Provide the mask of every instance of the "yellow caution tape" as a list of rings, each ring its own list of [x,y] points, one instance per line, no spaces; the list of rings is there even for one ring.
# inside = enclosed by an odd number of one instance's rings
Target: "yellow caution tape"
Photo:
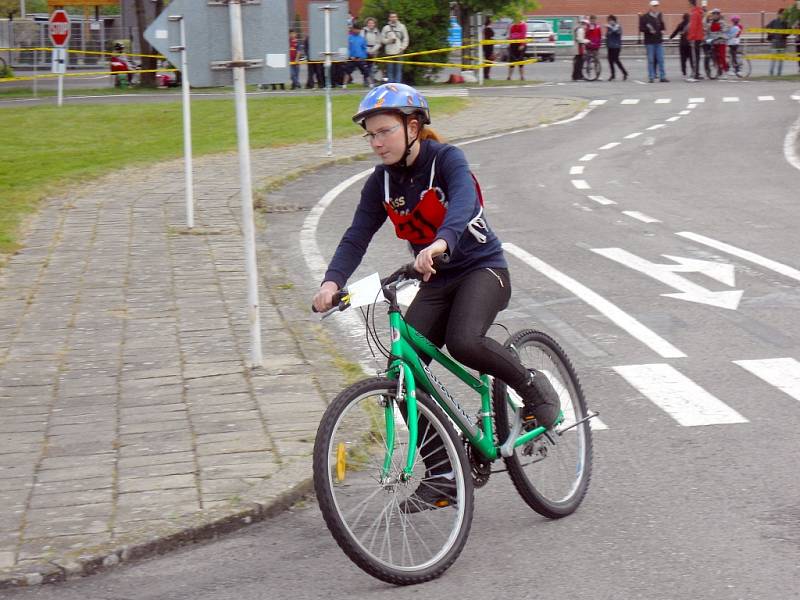
[[[100,72],[70,72],[63,74],[66,77],[76,77],[100,75],[115,75],[131,73],[148,73],[175,72],[179,69],[155,69],[151,70],[138,70],[118,71],[112,72],[108,71]],[[4,78],[0,79],[0,83],[12,81],[29,81],[47,78],[54,78],[59,76],[59,74],[53,73],[32,76]]]
[[[752,33],[770,33],[790,35],[800,35],[800,29],[779,29],[757,28],[748,28],[745,32]]]
[[[5,52],[20,52],[43,51],[49,52],[55,49],[52,47],[27,47],[25,48],[0,48],[0,51]],[[82,50],[66,49],[67,53],[76,54],[111,56],[117,56],[121,54],[118,52],[107,52]],[[166,57],[158,54],[134,54],[125,52],[124,55],[134,57],[149,57],[153,58],[166,59]]]
[[[765,60],[788,61],[800,62],[800,57],[790,54],[777,53],[775,54],[765,54],[745,55],[744,58],[750,60]]]

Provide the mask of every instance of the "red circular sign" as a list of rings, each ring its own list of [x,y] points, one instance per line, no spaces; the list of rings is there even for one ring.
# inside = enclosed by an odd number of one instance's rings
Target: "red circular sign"
[[[64,10],[60,9],[54,11],[50,18],[48,26],[48,31],[50,39],[54,46],[65,46],[70,37],[70,22],[68,14]]]

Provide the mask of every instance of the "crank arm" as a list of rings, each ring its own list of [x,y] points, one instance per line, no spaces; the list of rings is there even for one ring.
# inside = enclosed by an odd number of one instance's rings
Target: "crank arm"
[[[583,423],[588,421],[593,418],[597,417],[600,413],[596,411],[591,411],[587,416],[564,428],[556,431],[557,435],[561,436],[565,432]]]

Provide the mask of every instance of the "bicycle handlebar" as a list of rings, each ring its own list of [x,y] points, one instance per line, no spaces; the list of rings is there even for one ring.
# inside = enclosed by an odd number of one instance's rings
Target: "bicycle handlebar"
[[[414,268],[414,263],[410,262],[398,269],[386,278],[381,279],[381,287],[383,288],[402,281],[411,279],[422,280],[423,275]],[[336,312],[340,312],[346,310],[349,306],[349,302],[344,300],[348,295],[347,288],[343,288],[335,293],[332,300],[334,306],[321,314],[323,319]],[[451,257],[446,252],[434,258],[434,266],[437,266],[449,263]],[[317,313],[316,308],[312,305],[312,312]]]

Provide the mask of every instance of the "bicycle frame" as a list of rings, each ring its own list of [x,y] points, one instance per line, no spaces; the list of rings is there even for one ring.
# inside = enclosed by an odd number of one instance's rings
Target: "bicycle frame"
[[[494,444],[494,425],[491,401],[491,386],[489,376],[484,374],[477,378],[467,371],[465,367],[447,355],[405,321],[398,307],[392,303],[389,312],[391,339],[391,356],[387,376],[398,381],[398,399],[405,399],[407,407],[407,424],[409,431],[408,454],[403,472],[406,477],[410,477],[414,466],[414,456],[418,438],[418,416],[416,402],[416,389],[418,385],[434,399],[458,427],[472,446],[488,460],[498,459],[500,448],[513,448],[526,443],[544,434],[547,429],[541,426],[518,436],[519,427],[513,427],[508,439],[515,437],[513,445],[501,442],[501,447]],[[475,423],[442,383],[420,359],[420,352],[430,357],[479,394],[481,398],[480,423]],[[394,407],[392,401],[386,404],[387,450],[382,475],[387,478],[391,464],[394,442]]]

